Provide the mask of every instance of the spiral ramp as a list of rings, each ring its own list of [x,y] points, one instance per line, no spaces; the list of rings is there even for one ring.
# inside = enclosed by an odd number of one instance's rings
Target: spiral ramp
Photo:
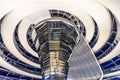
[[[120,27],[120,8],[119,10],[120,4],[119,6],[120,1],[118,0],[18,0],[0,0],[0,79],[5,80],[40,80],[41,78],[41,65],[40,67],[38,55],[36,49],[38,42],[35,38],[36,34],[34,30],[35,25],[39,25],[39,23],[45,20],[53,18],[61,18],[69,20],[72,23],[79,27],[83,34],[85,38],[95,55],[102,69],[103,73],[103,79],[117,78],[119,80],[118,78],[120,74]],[[83,24],[79,24],[79,21],[83,22],[81,23]]]

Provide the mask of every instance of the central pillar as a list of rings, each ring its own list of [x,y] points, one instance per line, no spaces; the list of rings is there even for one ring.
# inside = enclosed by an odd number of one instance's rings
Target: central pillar
[[[70,25],[63,23],[65,22],[59,21],[49,21],[43,24],[47,24],[43,26],[38,26],[40,27],[36,28],[36,32],[38,37],[39,45],[40,45],[38,50],[39,52],[39,57],[42,73],[42,79],[45,80],[65,80],[67,79],[68,69],[69,69],[68,60],[72,52],[73,47],[75,46],[77,37],[78,35],[75,29]]]

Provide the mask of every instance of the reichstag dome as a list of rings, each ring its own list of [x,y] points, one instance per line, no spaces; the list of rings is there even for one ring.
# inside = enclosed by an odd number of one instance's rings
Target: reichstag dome
[[[0,80],[120,80],[120,0],[0,0]]]

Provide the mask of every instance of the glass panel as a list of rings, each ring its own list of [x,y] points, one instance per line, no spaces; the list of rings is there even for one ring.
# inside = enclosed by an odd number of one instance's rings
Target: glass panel
[[[74,47],[72,54],[69,60],[69,64],[68,79],[66,80],[81,80],[79,79],[84,80],[97,80],[101,79],[103,73],[100,67],[100,66],[97,61],[96,57],[95,57],[93,52],[92,51],[90,47],[83,37],[81,35],[82,40]]]

